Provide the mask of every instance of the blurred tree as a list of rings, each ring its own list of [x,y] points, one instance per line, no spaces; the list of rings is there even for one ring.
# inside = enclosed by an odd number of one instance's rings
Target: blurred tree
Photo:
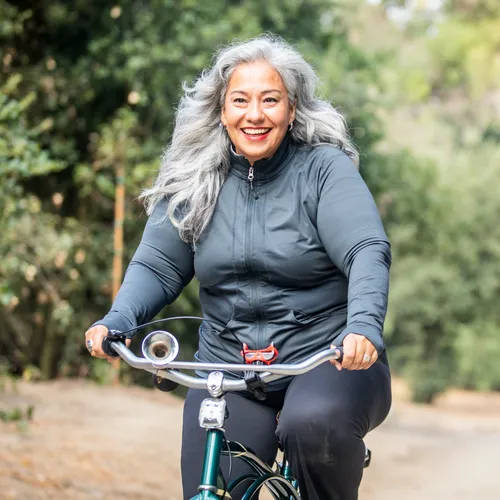
[[[425,185],[414,180],[411,184],[420,200],[427,198],[429,205],[424,211],[420,202],[412,215],[413,225],[405,215],[401,224],[391,224],[391,239],[395,249],[390,310],[386,328],[395,366],[408,374],[413,383],[416,399],[429,402],[439,392],[451,385],[487,390],[500,389],[500,369],[495,361],[500,354],[500,345],[497,332],[500,319],[497,303],[500,292],[500,271],[497,263],[500,255],[500,231],[496,222],[500,204],[500,198],[492,194],[492,188],[500,179],[500,157],[494,144],[478,149],[474,154],[462,153],[455,158],[453,178],[434,174]],[[415,170],[414,176],[422,176],[421,168]]]
[[[500,351],[497,332],[500,321],[496,305],[500,292],[500,275],[497,264],[500,236],[495,222],[499,200],[494,188],[500,176],[500,164],[497,145],[500,120],[500,104],[498,90],[500,83],[499,63],[500,3],[479,1],[446,1],[434,15],[416,15],[399,27],[402,40],[391,64],[385,68],[381,79],[389,84],[393,110],[382,115],[389,127],[390,141],[385,141],[385,148],[393,149],[395,144],[405,144],[412,148],[412,154],[399,158],[395,178],[380,181],[387,188],[386,221],[394,251],[391,298],[386,333],[393,357],[393,367],[411,377],[415,399],[427,401],[450,385],[483,389],[500,389],[500,370],[494,362]],[[434,162],[415,161],[414,153],[432,158]],[[426,2],[418,3],[425,10]]]
[[[40,199],[33,194],[26,195],[24,184],[35,181],[54,172],[62,171],[66,166],[65,162],[55,160],[41,148],[38,139],[48,125],[45,121],[34,127],[27,127],[25,117],[35,97],[32,92],[19,101],[11,97],[21,82],[21,76],[14,73],[0,89],[0,231],[2,235],[0,242],[0,252],[2,259],[0,270],[0,304],[6,312],[0,316],[0,343],[1,351],[9,354],[11,364],[18,367],[33,363],[39,364],[48,371],[49,361],[54,344],[49,342],[39,345],[38,358],[33,358],[34,353],[28,347],[32,345],[31,340],[40,338],[39,331],[44,331],[49,338],[67,325],[72,310],[70,305],[61,294],[58,284],[65,280],[71,281],[78,272],[74,267],[65,268],[63,264],[80,234],[72,234],[71,224],[58,220],[57,216],[42,212]],[[51,199],[55,206],[61,201],[56,192]],[[49,310],[52,322],[45,321],[44,312]]]

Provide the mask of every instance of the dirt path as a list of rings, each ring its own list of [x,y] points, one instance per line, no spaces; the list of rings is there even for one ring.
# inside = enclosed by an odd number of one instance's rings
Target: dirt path
[[[85,500],[89,499],[110,500],[130,499],[139,500],[177,500],[181,498],[178,484],[180,435],[181,401],[157,391],[122,387],[101,387],[82,381],[60,381],[51,383],[19,384],[18,395],[0,393],[0,406],[6,403],[35,404],[35,420],[23,431],[15,424],[0,423],[0,499],[33,500],[52,499]],[[433,407],[420,407],[406,403],[401,384],[396,384],[393,410],[385,423],[367,437],[367,442],[375,454],[372,466],[365,472],[360,500],[476,500],[500,500],[500,394],[470,394],[458,392],[450,392]]]

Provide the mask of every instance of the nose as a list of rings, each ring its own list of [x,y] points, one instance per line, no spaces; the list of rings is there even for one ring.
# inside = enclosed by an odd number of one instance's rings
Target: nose
[[[256,123],[260,122],[263,118],[263,114],[261,104],[258,100],[251,100],[247,109],[246,117],[249,122]]]

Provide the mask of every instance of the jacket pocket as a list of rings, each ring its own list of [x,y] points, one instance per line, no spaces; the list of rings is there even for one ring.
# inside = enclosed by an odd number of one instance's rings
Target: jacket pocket
[[[234,322],[232,317],[225,323],[213,320],[204,320],[201,326],[201,335],[215,335],[219,337],[223,335],[232,335],[232,328],[234,328]]]
[[[320,322],[326,318],[332,317],[336,315],[347,315],[347,308],[344,306],[339,307],[337,306],[315,313],[307,313],[303,311],[296,309],[291,309],[291,314],[296,324],[303,326],[308,326]]]

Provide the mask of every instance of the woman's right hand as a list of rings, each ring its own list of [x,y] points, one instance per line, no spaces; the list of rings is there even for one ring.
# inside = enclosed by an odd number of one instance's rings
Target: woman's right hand
[[[109,361],[111,361],[118,358],[113,358],[105,354],[105,353],[102,349],[102,344],[103,340],[108,333],[108,328],[103,325],[96,325],[88,330],[85,334],[85,344],[87,349],[92,356],[99,358],[106,359]],[[130,343],[129,339],[126,342],[127,347]]]
[[[108,359],[112,359],[106,355],[102,349],[102,342],[104,338],[108,332],[108,328],[103,325],[96,325],[85,332],[85,345],[90,354],[95,357],[99,358]]]
[[[96,325],[88,330],[85,334],[85,345],[90,354],[95,357],[99,358],[106,359],[110,362],[120,358],[112,357],[108,356],[102,349],[102,345],[103,339],[107,336],[108,332],[108,328],[103,325]],[[128,347],[131,343],[131,339],[126,339],[125,345]]]

